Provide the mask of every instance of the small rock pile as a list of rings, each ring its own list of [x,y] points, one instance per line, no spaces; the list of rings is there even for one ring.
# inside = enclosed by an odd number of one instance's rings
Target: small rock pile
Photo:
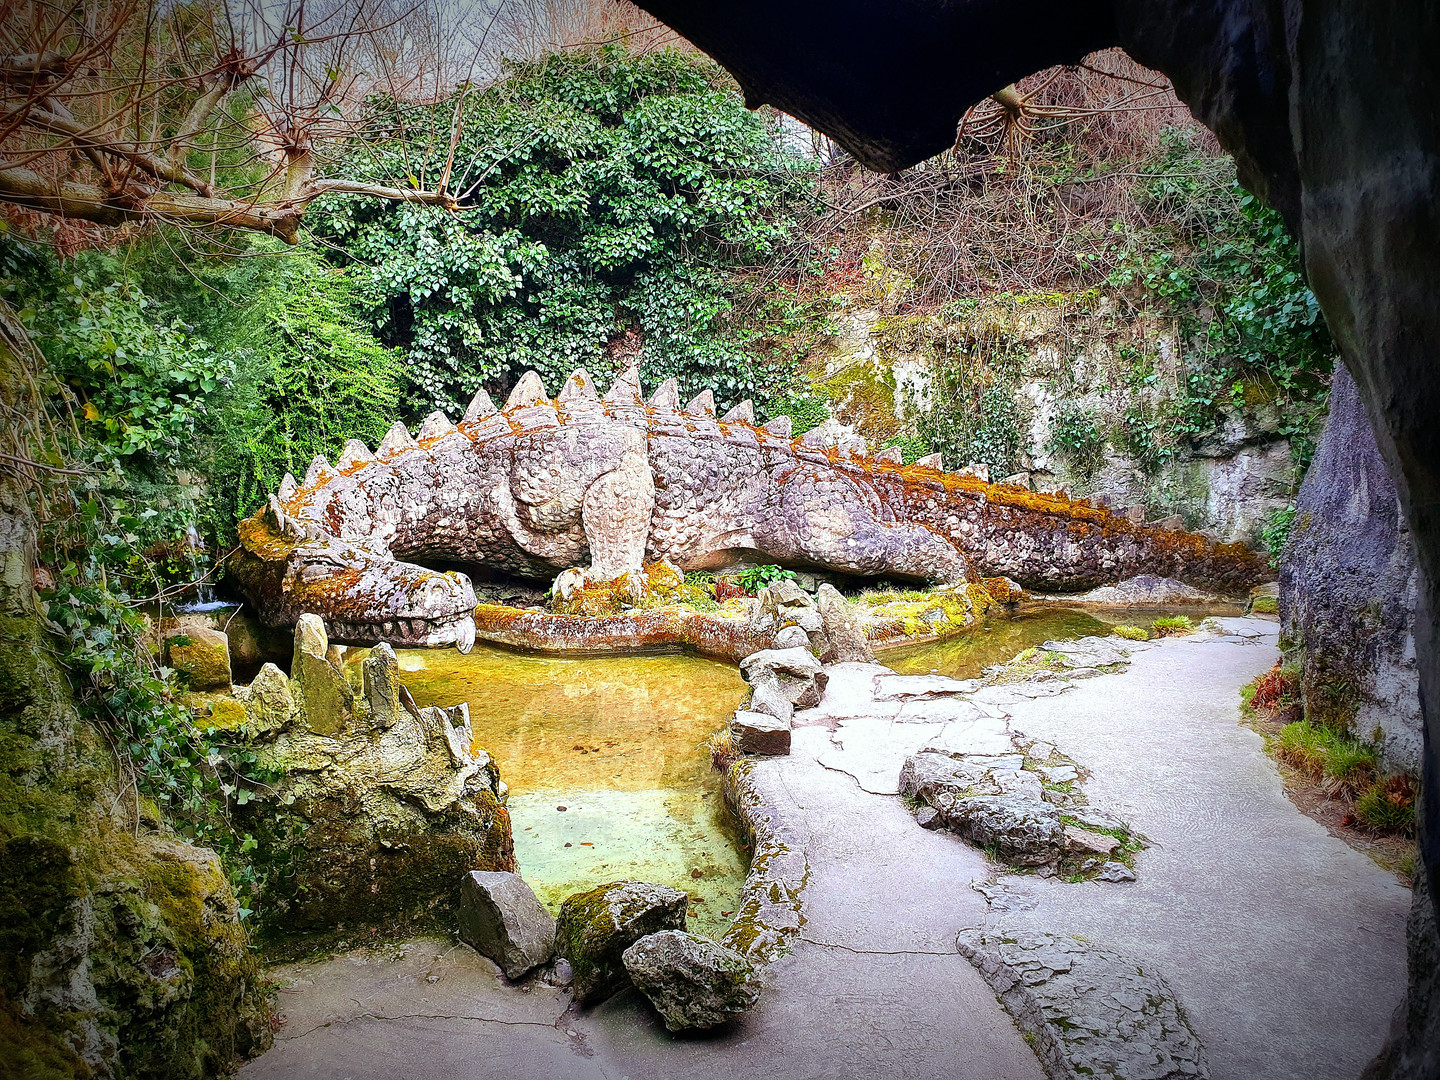
[[[783,580],[765,587],[757,595],[758,602],[751,619],[750,629],[761,634],[774,633],[774,649],[808,648],[825,664],[852,661],[873,663],[874,656],[867,639],[843,596],[829,583],[820,584],[813,598],[793,581]]]
[[[499,965],[509,979],[518,979],[556,955],[568,971],[568,981],[577,1003],[595,1004],[632,985],[651,1002],[669,1030],[716,1027],[752,1007],[759,997],[754,965],[743,955],[685,930],[689,899],[684,892],[656,884],[628,881],[613,882],[567,898],[557,920],[551,918],[530,889],[516,873],[476,873],[466,876],[460,913],[460,938]]]

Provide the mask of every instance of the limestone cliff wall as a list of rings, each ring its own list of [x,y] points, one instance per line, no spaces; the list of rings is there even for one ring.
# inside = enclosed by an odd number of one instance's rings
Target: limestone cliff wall
[[[1414,631],[1418,579],[1412,539],[1353,379],[1342,366],[1335,373],[1328,422],[1296,501],[1297,513],[1280,571],[1280,607],[1286,652],[1302,664],[1302,688],[1307,717],[1347,725],[1359,736],[1381,738],[1385,766],[1418,773],[1423,748]]]
[[[982,364],[1004,373],[997,380],[992,369],[971,388],[991,413],[974,460],[990,455],[992,479],[1018,472],[1039,491],[1061,488],[1072,494],[1103,497],[1113,506],[1144,506],[1149,520],[1179,513],[1188,529],[1203,530],[1224,541],[1256,542],[1260,528],[1292,499],[1297,475],[1290,437],[1280,434],[1286,418],[1258,383],[1220,414],[1212,430],[1192,443],[1166,444],[1173,425],[1166,413],[1180,397],[1184,373],[1174,327],[1169,321],[1119,315],[1107,297],[1038,296],[962,305],[952,312],[904,313],[905,287],[871,250],[866,287],[841,297],[834,335],[808,357],[810,379],[837,417],[876,443],[914,429],[916,416],[939,396],[956,392],[940,378],[945,368]],[[1093,426],[1100,441],[1081,456],[1056,451],[1057,435],[1077,419]],[[949,467],[970,465],[946,453]]]

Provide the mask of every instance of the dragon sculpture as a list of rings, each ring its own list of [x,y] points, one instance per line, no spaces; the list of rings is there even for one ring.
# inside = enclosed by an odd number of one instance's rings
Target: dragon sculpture
[[[339,642],[471,647],[475,593],[465,573],[421,566],[468,566],[543,581],[588,561],[587,580],[609,580],[663,558],[684,569],[714,569],[757,561],[866,577],[948,582],[1004,575],[1029,588],[1056,591],[1083,589],[1145,573],[1173,577],[1221,592],[1237,593],[1268,576],[1263,563],[1244,545],[1219,545],[1200,535],[1140,523],[1089,503],[942,472],[938,455],[902,466],[897,449],[866,457],[862,439],[836,447],[813,435],[794,441],[788,417],[757,425],[748,400],[718,419],[710,390],[681,407],[675,379],[664,381],[646,403],[633,366],[602,397],[584,369],[575,372],[552,401],[534,371],[521,377],[501,410],[480,390],[457,427],[438,411],[413,436],[397,422],[374,452],[352,439],[334,466],[317,456],[300,484],[288,474],[265,508],[243,523],[232,571],[268,626],[289,626],[307,611],[321,616]]]

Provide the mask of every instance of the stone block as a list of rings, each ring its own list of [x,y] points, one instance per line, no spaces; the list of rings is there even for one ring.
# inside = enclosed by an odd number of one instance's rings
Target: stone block
[[[202,626],[189,626],[173,633],[166,639],[168,663],[181,677],[188,689],[199,691],[220,689],[229,690],[232,679],[228,636],[222,631]]]
[[[462,885],[459,912],[460,938],[501,967],[508,979],[517,979],[549,960],[554,951],[555,921],[519,874],[500,871],[473,871],[466,875]]]
[[[328,637],[323,621],[315,614],[303,614],[295,626],[292,666],[292,690],[307,728],[313,733],[330,736],[337,735],[350,727],[354,714],[354,692],[344,674],[331,659]]]
[[[736,712],[730,724],[730,728],[735,749],[742,753],[769,755],[789,755],[791,743],[791,724],[789,720],[777,718],[771,715],[752,711],[742,710]]]

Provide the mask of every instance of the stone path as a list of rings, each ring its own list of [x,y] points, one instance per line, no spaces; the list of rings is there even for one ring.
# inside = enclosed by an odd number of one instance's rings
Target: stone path
[[[958,931],[1014,929],[1083,936],[1103,948],[1139,958],[1174,988],[1219,1080],[1355,1076],[1379,1045],[1403,985],[1403,929],[1409,894],[1395,880],[1294,809],[1254,734],[1238,725],[1238,687],[1274,662],[1273,623],[1224,620],[1226,630],[1246,635],[1167,641],[1135,653],[1127,671],[1085,679],[989,688],[967,702],[949,695],[874,701],[874,667],[844,664],[835,669],[820,709],[798,714],[791,757],[758,761],[751,776],[771,806],[793,818],[808,861],[803,924],[793,952],[772,967],[762,1003],[730,1032],[673,1038],[632,991],[581,1014],[562,991],[538,982],[510,988],[491,964],[463,947],[421,940],[396,951],[359,952],[278,973],[298,981],[280,997],[287,1019],[272,1051],[240,1072],[244,1080],[315,1077],[663,1078],[690,1077],[1040,1079],[1044,1071],[991,990],[955,947]],[[1094,804],[1118,813],[1153,842],[1137,859],[1138,883],[1077,883],[1004,874],[956,836],[921,830],[894,791],[903,759],[933,739],[998,740],[1006,724],[1052,743],[1092,773],[1085,789]]]

